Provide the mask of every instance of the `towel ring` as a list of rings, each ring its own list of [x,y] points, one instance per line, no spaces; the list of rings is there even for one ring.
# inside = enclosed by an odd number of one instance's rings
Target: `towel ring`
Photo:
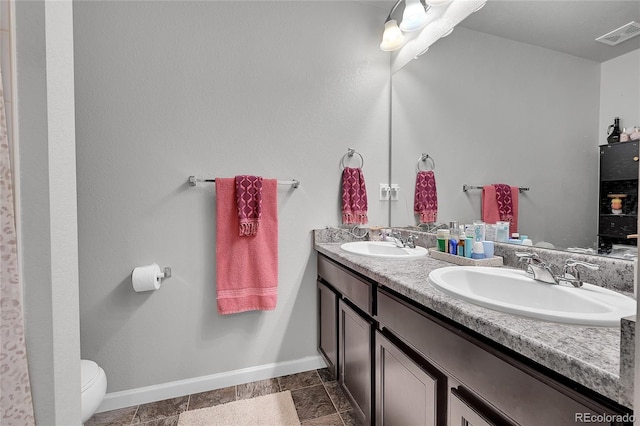
[[[435,170],[435,163],[434,159],[424,152],[419,158],[417,164],[417,170],[418,172],[423,171],[421,168],[421,164],[422,162],[427,163],[427,159],[431,161],[431,169],[424,171],[431,171]]]
[[[348,148],[347,154],[344,155],[341,160],[341,164],[343,169],[346,167],[345,164],[345,159],[350,158],[354,156],[354,154],[359,156],[360,158],[360,168],[363,168],[364,162],[363,156],[352,148]]]

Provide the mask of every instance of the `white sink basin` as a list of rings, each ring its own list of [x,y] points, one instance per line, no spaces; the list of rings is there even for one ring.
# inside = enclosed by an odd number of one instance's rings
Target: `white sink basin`
[[[340,247],[344,250],[354,254],[371,257],[394,259],[404,259],[417,258],[426,256],[428,252],[425,248],[417,246],[415,248],[397,247],[394,242],[372,241],[360,241],[356,242],[343,243]]]
[[[434,270],[429,275],[429,283],[441,291],[462,300],[503,312],[554,322],[592,326],[620,327],[620,318],[636,314],[636,301],[622,294],[600,287],[585,283],[582,288],[575,288],[569,285],[556,285],[539,282],[532,279],[523,271],[499,268],[454,266]]]

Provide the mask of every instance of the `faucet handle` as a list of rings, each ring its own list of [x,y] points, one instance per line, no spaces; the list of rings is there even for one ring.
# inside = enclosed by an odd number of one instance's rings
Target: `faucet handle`
[[[531,265],[544,265],[544,264],[535,253],[525,252],[514,252],[518,258],[518,262],[526,264],[525,271],[529,274],[533,274],[534,272]]]
[[[543,263],[540,259],[536,253],[524,252],[515,252],[515,254],[518,258],[518,261],[524,263],[528,264],[535,263]]]
[[[580,276],[580,272],[578,266],[586,268],[594,271],[600,269],[599,265],[574,259],[568,259],[565,263],[561,280],[566,281],[573,285],[575,287],[582,287],[583,282]]]
[[[599,270],[600,266],[599,265],[570,258],[570,259],[566,260],[565,265],[565,269],[572,269],[576,270],[576,266],[579,266],[584,267],[591,270]]]

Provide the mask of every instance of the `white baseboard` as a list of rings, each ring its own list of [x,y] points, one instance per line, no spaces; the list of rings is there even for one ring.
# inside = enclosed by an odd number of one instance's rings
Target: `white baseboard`
[[[268,364],[221,373],[182,380],[117,392],[108,393],[105,397],[97,412],[101,412],[148,403],[181,396],[252,382],[315,369],[325,368],[326,364],[321,356],[312,356],[290,361]]]

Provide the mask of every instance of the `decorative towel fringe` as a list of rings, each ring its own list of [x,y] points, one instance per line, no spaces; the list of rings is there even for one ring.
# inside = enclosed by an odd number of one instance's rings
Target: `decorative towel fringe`
[[[342,216],[342,220],[343,224],[364,224],[368,223],[368,219],[367,212],[343,212]]]
[[[437,221],[437,211],[432,210],[430,211],[424,211],[420,212],[420,223],[433,223]]]
[[[242,236],[253,236],[257,235],[259,224],[257,221],[252,221],[254,222],[240,223],[239,226],[240,231],[239,235]]]

